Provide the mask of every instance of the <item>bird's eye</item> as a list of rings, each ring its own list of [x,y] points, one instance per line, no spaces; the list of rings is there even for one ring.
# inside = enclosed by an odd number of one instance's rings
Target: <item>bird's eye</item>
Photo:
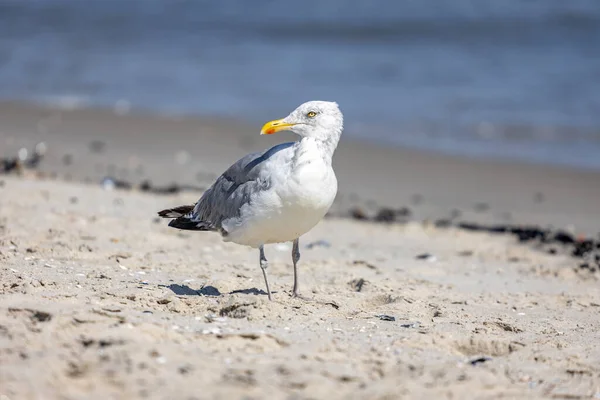
[[[308,116],[306,117],[313,118],[318,114],[316,112],[312,111],[308,112],[306,115]]]

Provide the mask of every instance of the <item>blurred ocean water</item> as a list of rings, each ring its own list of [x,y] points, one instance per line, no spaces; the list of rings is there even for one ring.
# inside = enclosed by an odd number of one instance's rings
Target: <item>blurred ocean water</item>
[[[158,112],[234,117],[259,123],[281,116],[303,101],[317,99],[338,101],[346,115],[347,134],[364,140],[479,157],[495,157],[600,169],[600,2],[596,0],[366,0],[231,0],[227,1],[99,0],[0,0],[0,99],[68,103],[75,106],[101,106],[153,110]]]

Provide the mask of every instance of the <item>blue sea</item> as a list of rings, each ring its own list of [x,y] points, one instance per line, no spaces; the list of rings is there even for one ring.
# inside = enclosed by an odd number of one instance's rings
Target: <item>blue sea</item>
[[[168,0],[0,0],[0,98],[22,101],[127,108],[173,114],[232,117],[257,124],[284,115],[301,102],[316,99],[338,101],[346,115],[346,135],[367,141],[475,157],[486,157],[600,169],[600,0],[260,0],[186,1]]]

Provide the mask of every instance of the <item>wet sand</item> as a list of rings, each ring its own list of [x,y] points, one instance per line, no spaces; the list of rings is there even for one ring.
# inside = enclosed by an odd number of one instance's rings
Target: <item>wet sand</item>
[[[146,179],[159,186],[173,182],[201,189],[233,161],[250,150],[263,148],[292,136],[258,137],[258,128],[231,121],[116,114],[109,110],[50,110],[32,106],[5,104],[0,106],[0,141],[4,157],[43,141],[49,150],[37,169],[0,177],[0,394],[10,398],[324,398],[589,398],[600,395],[599,339],[600,325],[600,292],[593,250],[585,258],[572,256],[572,247],[557,242],[522,241],[514,235],[474,232],[434,223],[442,219],[493,224],[553,226],[571,235],[597,235],[599,224],[600,173],[536,166],[480,162],[402,150],[383,149],[346,140],[334,159],[341,195],[331,216],[302,239],[301,290],[311,301],[290,298],[292,271],[289,244],[267,246],[275,302],[266,301],[256,250],[222,242],[218,235],[176,232],[154,217],[157,209],[196,201],[200,191],[188,190],[168,195],[132,190],[111,190],[98,182],[108,176],[137,185]],[[342,217],[358,210],[370,217],[385,207],[406,208],[401,223],[377,223]]]

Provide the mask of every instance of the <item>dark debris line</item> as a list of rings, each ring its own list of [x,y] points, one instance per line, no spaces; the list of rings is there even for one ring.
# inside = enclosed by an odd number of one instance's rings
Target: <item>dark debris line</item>
[[[509,235],[516,237],[519,242],[545,245],[549,254],[558,254],[557,247],[565,251],[571,256],[582,260],[578,268],[600,273],[600,234],[598,239],[576,237],[570,233],[563,230],[555,230],[545,229],[535,226],[524,226],[504,224],[493,224],[487,225],[455,220],[456,214],[454,218],[434,220],[433,225],[438,228],[453,228],[467,231]],[[406,207],[396,209],[385,207],[380,208],[377,212],[369,214],[363,208],[353,207],[344,215],[359,221],[366,221],[378,223],[405,223],[409,221],[412,214],[411,210]],[[423,254],[416,257],[420,259],[428,259],[430,254]]]
[[[173,184],[162,186],[154,185],[148,180],[142,181],[139,186],[137,186],[128,181],[111,177],[104,177],[100,183],[102,187],[108,190],[114,189],[129,190],[137,189],[143,192],[166,195],[171,194],[176,194],[185,191],[201,192],[205,190],[205,188],[188,185]]]
[[[550,245],[561,246],[565,248],[571,256],[586,260],[579,267],[583,269],[589,269],[590,272],[596,272],[600,271],[600,240],[595,240],[591,238],[578,238],[565,231],[559,230],[554,231],[533,226],[493,225],[485,225],[461,222],[456,227],[464,230],[471,231],[514,235],[520,242],[527,243],[533,242],[544,245]],[[548,253],[555,254],[557,250],[550,248]]]
[[[44,142],[40,142],[35,147],[31,155],[29,155],[29,151],[25,148],[20,149],[15,157],[4,157],[0,158],[0,174],[22,173],[26,169],[36,169],[42,160],[46,152],[47,148],[46,144]]]
[[[21,148],[15,157],[4,157],[0,158],[0,175],[4,175],[15,174],[20,175],[29,170],[37,170],[46,153],[47,147],[44,142],[40,142],[34,148],[30,155],[28,148]],[[117,178],[110,176],[106,176],[100,181],[100,185],[106,189],[114,189],[129,190],[138,189],[143,192],[147,192],[157,194],[176,194],[185,191],[197,191],[202,192],[206,188],[189,185],[182,185],[174,183],[169,185],[161,186],[154,185],[148,180],[143,181],[137,186],[126,180]],[[64,165],[72,165],[72,155],[66,154],[63,158]],[[100,147],[97,144],[93,146],[97,153]]]

